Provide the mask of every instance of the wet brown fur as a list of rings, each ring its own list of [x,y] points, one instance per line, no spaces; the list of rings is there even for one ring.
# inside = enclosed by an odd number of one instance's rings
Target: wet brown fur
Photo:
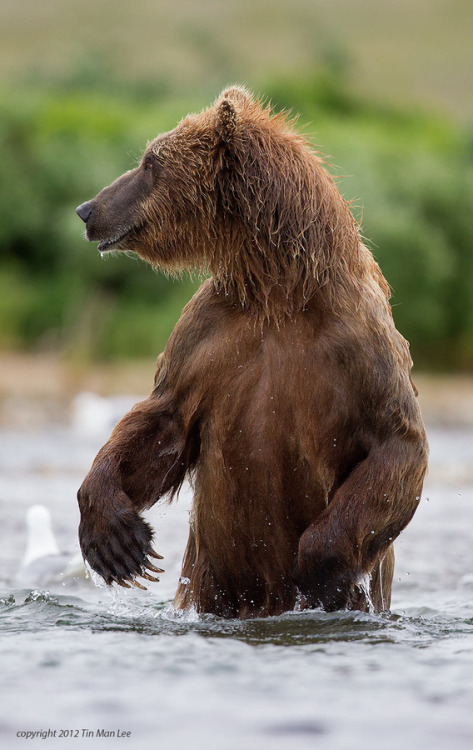
[[[126,415],[99,453],[78,495],[82,514],[80,536],[85,558],[108,582],[129,580],[143,571],[152,533],[139,514],[167,494],[175,494],[186,476],[193,476],[195,496],[182,574],[175,601],[176,606],[231,617],[266,616],[294,608],[321,605],[327,609],[368,608],[367,585],[376,609],[389,607],[393,566],[392,542],[411,519],[418,504],[427,461],[427,443],[410,373],[411,361],[407,344],[395,328],[388,300],[388,286],[371,254],[360,240],[357,224],[320,158],[283,115],[274,115],[240,87],[225,91],[210,110],[185,118],[175,130],[151,142],[140,166],[97,195],[87,227],[89,239],[102,239],[128,232],[117,248],[134,250],[152,264],[169,269],[208,268],[211,276],[187,305],[160,359],[151,396]]]

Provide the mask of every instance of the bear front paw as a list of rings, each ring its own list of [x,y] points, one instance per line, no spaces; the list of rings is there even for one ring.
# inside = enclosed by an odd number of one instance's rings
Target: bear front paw
[[[344,573],[331,571],[329,566],[324,566],[324,570],[320,567],[302,571],[297,567],[294,576],[294,582],[303,595],[307,606],[312,607],[321,607],[328,612],[352,609],[357,595],[356,585],[359,577],[349,571]]]
[[[305,531],[299,542],[298,555],[293,577],[294,582],[303,595],[308,606],[316,607],[320,606],[326,611],[333,611],[353,608],[356,599],[359,594],[357,586],[361,578],[355,555],[351,551],[349,545],[344,545],[337,539],[333,533],[327,534],[327,528],[321,523],[317,523]]]
[[[81,488],[78,495],[81,517],[79,529],[79,539],[83,556],[93,570],[104,579],[108,585],[115,583],[128,588],[133,585],[139,588],[147,589],[135,579],[139,576],[155,583],[160,580],[148,572],[158,573],[165,572],[152,564],[149,557],[163,559],[151,546],[153,532],[149,525],[136,511],[127,495],[121,491],[116,492],[114,496],[105,503],[92,502],[89,494]]]

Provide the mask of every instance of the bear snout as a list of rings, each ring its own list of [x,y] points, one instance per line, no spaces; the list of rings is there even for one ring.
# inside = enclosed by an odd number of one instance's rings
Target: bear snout
[[[92,201],[88,201],[83,203],[76,208],[76,213],[86,224],[92,213]]]

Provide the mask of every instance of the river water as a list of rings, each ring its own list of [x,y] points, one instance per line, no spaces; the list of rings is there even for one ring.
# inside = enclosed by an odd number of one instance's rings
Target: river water
[[[190,490],[185,487],[176,505],[151,510],[148,517],[156,529],[156,547],[164,556],[165,575],[147,591],[99,588],[89,579],[62,579],[46,586],[18,580],[18,570],[26,545],[25,515],[29,506],[39,502],[49,508],[58,544],[63,551],[78,552],[76,491],[107,431],[101,427],[89,434],[77,418],[66,426],[42,425],[33,430],[0,429],[0,508],[3,530],[0,551],[0,655],[2,691],[0,714],[0,747],[7,748],[37,745],[56,748],[109,747],[226,750],[287,749],[356,750],[415,748],[471,750],[473,743],[473,430],[430,428],[431,466],[419,512],[396,544],[397,562],[391,612],[381,615],[354,613],[293,612],[264,620],[238,621],[174,612],[171,603],[186,539]],[[33,738],[25,738],[27,732],[48,733]]]

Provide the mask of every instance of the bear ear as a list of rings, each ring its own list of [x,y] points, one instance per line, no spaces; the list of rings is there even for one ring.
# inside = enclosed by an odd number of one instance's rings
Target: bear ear
[[[251,102],[251,97],[244,87],[234,86],[223,91],[216,103],[217,115],[217,130],[224,141],[230,141],[235,134],[238,126],[238,121],[241,110],[248,106]]]
[[[233,103],[227,98],[220,100],[217,111],[217,131],[224,141],[230,141],[233,137],[237,128],[237,113]]]
[[[226,99],[231,101],[238,107],[244,107],[252,103],[252,97],[248,90],[244,86],[235,85],[225,89],[221,94],[219,98],[222,100]]]

